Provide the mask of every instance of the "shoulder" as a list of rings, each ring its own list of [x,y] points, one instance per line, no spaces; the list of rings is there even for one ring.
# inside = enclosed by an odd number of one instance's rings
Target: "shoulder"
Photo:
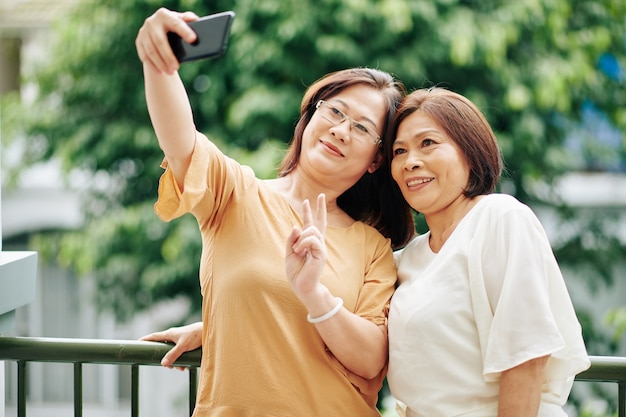
[[[469,222],[473,229],[472,234],[479,239],[488,241],[492,243],[499,241],[501,245],[505,241],[512,241],[548,240],[546,233],[540,220],[532,209],[512,196],[504,194],[492,194],[484,197],[476,207],[478,209],[473,221]]]
[[[398,265],[405,255],[411,253],[416,253],[428,249],[428,241],[429,231],[427,233],[415,236],[407,245],[400,249],[394,251],[394,259]]]
[[[463,221],[462,235],[468,237],[474,242],[487,240],[494,242],[496,237],[501,236],[510,236],[525,229],[542,229],[539,220],[531,208],[514,197],[506,194],[490,194],[482,197],[466,217]]]
[[[374,227],[368,224],[361,221],[354,221],[351,225],[343,229],[350,235],[355,235],[355,238],[361,238],[366,240],[366,242],[377,242],[377,244],[390,244],[390,240],[384,236]]]
[[[329,227],[327,231],[327,239],[332,239],[335,244],[350,248],[356,250],[360,253],[367,254],[366,256],[377,258],[383,255],[387,254],[391,256],[392,252],[390,239],[382,235],[376,228],[361,221],[354,221],[349,227]]]
[[[236,187],[247,187],[254,186],[260,182],[253,169],[249,166],[243,165],[233,158],[223,152],[212,140],[202,133],[198,133],[192,161],[193,170],[204,176],[220,181],[227,179],[233,180]]]
[[[513,196],[506,194],[497,194],[493,194],[485,195],[474,208],[478,215],[478,219],[482,220],[498,222],[510,218],[536,218],[535,214],[529,206],[523,203]]]
[[[480,206],[484,208],[484,210],[505,212],[507,211],[522,210],[528,209],[528,206],[518,200],[518,199],[511,195],[506,194],[494,193],[495,194],[484,195],[477,206]]]

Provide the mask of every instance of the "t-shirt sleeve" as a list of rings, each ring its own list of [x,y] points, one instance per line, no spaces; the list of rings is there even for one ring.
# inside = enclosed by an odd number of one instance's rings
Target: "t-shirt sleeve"
[[[366,269],[366,273],[364,279],[364,284],[358,299],[355,313],[365,318],[378,325],[386,325],[389,309],[389,305],[395,286],[397,275],[393,254],[389,240],[379,236],[377,240],[371,236],[365,240],[366,244],[374,246],[374,253],[372,261]]]
[[[183,191],[181,191],[165,159],[161,165],[165,170],[160,179],[158,190],[158,199],[154,207],[156,213],[163,221],[170,221],[181,216],[186,213],[192,213],[198,220],[201,225],[210,222],[219,216],[226,206],[233,193],[240,186],[245,188],[245,182],[255,178],[253,173],[226,156],[205,136],[198,132],[189,168],[184,178]]]
[[[542,225],[528,206],[522,206],[508,211],[493,219],[482,246],[482,261],[485,290],[493,316],[484,353],[484,374],[487,379],[497,378],[499,373],[532,359],[551,354],[548,368],[549,378],[563,379],[588,367],[588,360],[582,339],[580,326],[562,275]]]

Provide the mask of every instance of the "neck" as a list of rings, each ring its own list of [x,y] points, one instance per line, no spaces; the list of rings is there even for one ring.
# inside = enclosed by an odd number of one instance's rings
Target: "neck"
[[[308,199],[311,204],[314,205],[320,193],[324,193],[326,197],[326,206],[329,213],[340,209],[337,205],[337,199],[340,194],[336,190],[330,189],[316,182],[303,177],[294,173],[287,174],[287,176],[268,181],[267,182],[273,189],[281,194],[290,204],[294,209],[300,213],[302,204],[305,199]]]
[[[475,204],[479,201],[481,197],[469,198],[464,196],[455,201],[444,209],[436,213],[425,215],[425,219],[430,231],[429,244],[433,252],[437,253],[442,247],[461,221],[467,214]]]

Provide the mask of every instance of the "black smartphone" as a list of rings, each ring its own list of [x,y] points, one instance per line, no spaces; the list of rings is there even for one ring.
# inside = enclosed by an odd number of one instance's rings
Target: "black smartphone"
[[[190,44],[182,40],[180,36],[172,32],[168,32],[168,39],[171,47],[176,57],[180,63],[195,60],[215,58],[224,54],[227,48],[231,24],[235,14],[232,10],[202,17],[187,24],[196,32],[197,38],[195,42]]]

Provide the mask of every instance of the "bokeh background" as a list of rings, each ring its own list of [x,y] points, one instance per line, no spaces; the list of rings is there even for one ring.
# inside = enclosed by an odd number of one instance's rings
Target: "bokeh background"
[[[132,339],[152,331],[198,319],[200,301],[197,273],[201,239],[192,216],[163,224],[153,213],[162,156],[146,112],[141,65],[133,41],[144,19],[161,7],[203,15],[228,10],[236,12],[227,54],[218,59],[183,64],[180,71],[191,100],[197,126],[231,156],[254,169],[263,179],[274,176],[297,119],[300,100],[307,86],[327,72],[357,66],[375,67],[395,74],[409,90],[438,84],[467,96],[485,112],[503,148],[507,171],[498,191],[514,195],[535,209],[547,230],[570,289],[591,355],[626,355],[626,85],[626,2],[622,0],[259,0],[165,1],[137,0],[0,0],[0,138],[2,142],[2,232],[4,250],[36,250],[40,257],[38,299],[21,313],[16,335]],[[94,387],[85,388],[86,401],[110,415],[127,400],[128,375],[114,370],[93,370]],[[575,385],[567,411],[576,416],[610,416],[615,412],[616,393],[601,384]],[[34,370],[40,378],[31,389],[30,400],[48,411],[69,401],[71,388],[48,383],[68,370],[42,365]],[[171,386],[179,381],[169,372],[153,378],[144,407],[157,417],[185,407],[184,400]],[[381,393],[380,410],[392,417],[393,401],[385,387]],[[163,384],[170,386],[167,395],[155,394]],[[154,405],[157,395],[166,405]],[[8,392],[9,407],[15,393]],[[425,224],[418,218],[419,232]]]

